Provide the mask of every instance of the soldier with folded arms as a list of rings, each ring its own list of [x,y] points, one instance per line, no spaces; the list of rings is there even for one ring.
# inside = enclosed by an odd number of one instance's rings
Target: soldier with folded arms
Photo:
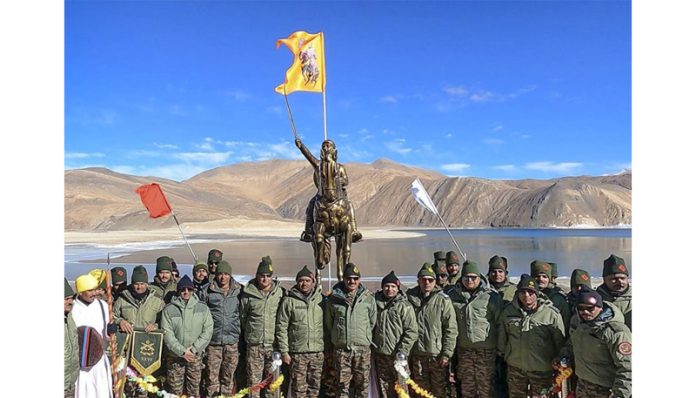
[[[632,327],[632,290],[628,280],[629,272],[624,259],[613,254],[604,260],[603,269],[603,284],[596,289],[604,301],[610,302],[620,309],[624,317],[625,322],[629,329]]]

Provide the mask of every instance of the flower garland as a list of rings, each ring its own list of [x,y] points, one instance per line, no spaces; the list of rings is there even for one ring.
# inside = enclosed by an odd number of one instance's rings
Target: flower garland
[[[404,366],[405,360],[403,364],[402,361],[395,361],[394,367],[398,373],[405,381],[405,383],[413,389],[415,393],[425,398],[437,398],[426,390],[416,384],[410,377]],[[400,398],[409,398],[408,394],[397,382],[395,385],[395,390]]]

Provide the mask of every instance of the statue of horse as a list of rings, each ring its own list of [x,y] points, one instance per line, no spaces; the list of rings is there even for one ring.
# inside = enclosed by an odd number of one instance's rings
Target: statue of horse
[[[331,255],[331,240],[333,236],[336,247],[337,278],[341,281],[344,266],[349,262],[351,253],[351,244],[360,240],[362,236],[357,230],[351,203],[347,198],[345,187],[348,182],[347,174],[343,165],[336,161],[337,151],[334,144],[331,140],[327,140],[322,143],[321,158],[317,160],[298,138],[294,142],[314,167],[314,182],[318,189],[317,195],[311,200],[307,210],[308,216],[307,225],[301,239],[312,243],[315,261],[315,265],[318,270],[323,270],[330,261]]]

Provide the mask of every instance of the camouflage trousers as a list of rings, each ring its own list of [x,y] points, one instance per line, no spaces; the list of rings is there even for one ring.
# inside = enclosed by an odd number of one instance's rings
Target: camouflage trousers
[[[199,356],[192,362],[187,362],[184,358],[168,356],[167,363],[166,391],[172,394],[179,395],[185,394],[188,396],[198,396],[203,366],[202,360]]]
[[[66,389],[64,389],[64,398],[74,398],[75,396],[75,385],[73,384],[72,386]]]
[[[379,385],[379,390],[380,398],[398,398],[398,395],[395,390],[395,385],[398,381],[399,377],[394,366],[395,357],[392,355],[373,353],[376,369],[376,373]],[[406,371],[408,371],[408,365],[406,365]]]
[[[367,398],[369,393],[369,383],[371,360],[371,352],[369,346],[362,349],[336,349],[334,352],[334,366],[337,378],[336,383],[336,396],[342,398],[348,398],[351,384],[354,390],[354,398]]]
[[[429,356],[411,355],[410,364],[412,372],[412,378],[414,382],[431,393],[437,398],[444,398],[448,397],[449,390],[448,373],[448,369],[441,367],[437,356]]]
[[[273,347],[265,347],[261,344],[256,345],[250,345],[247,347],[246,366],[247,382],[249,387],[260,383],[263,379],[269,375],[272,363],[272,359]],[[249,394],[250,398],[258,398],[261,396],[265,397],[270,396],[265,388],[261,392],[257,391]]]
[[[548,390],[554,384],[553,375],[553,371],[525,371],[515,367],[508,365],[508,389],[510,398],[526,398],[529,396],[533,398],[546,398],[550,396],[540,393],[544,390]]]
[[[206,349],[206,390],[208,398],[219,394],[227,396],[233,395],[234,381],[234,373],[237,367],[239,360],[238,344],[228,344],[224,345],[209,345]]]
[[[457,356],[458,361],[457,372],[457,378],[460,383],[462,398],[494,398],[493,383],[495,373],[496,349],[457,349]]]
[[[337,377],[336,376],[336,371],[334,367],[335,363],[334,359],[335,355],[333,350],[329,350],[324,352],[325,357],[322,378],[322,382],[320,394],[324,398],[336,398],[336,392],[335,390]]]
[[[577,389],[576,394],[576,398],[605,398],[609,397],[611,393],[610,388],[598,385],[582,379],[578,379]]]
[[[317,398],[319,393],[324,362],[324,356],[323,352],[315,352],[311,353],[290,353],[292,361],[290,365],[291,391],[292,398]]]

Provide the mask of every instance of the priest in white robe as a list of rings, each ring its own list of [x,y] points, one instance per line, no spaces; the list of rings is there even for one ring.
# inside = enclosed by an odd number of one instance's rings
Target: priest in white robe
[[[82,329],[80,343],[80,370],[76,387],[76,398],[113,398],[111,366],[107,355],[104,349],[108,339],[107,334],[108,318],[109,314],[107,305],[104,301],[97,298],[96,290],[98,286],[98,280],[91,275],[87,274],[79,276],[76,280],[76,289],[78,294],[73,306],[72,315],[78,330]],[[85,342],[84,336],[88,336]]]

